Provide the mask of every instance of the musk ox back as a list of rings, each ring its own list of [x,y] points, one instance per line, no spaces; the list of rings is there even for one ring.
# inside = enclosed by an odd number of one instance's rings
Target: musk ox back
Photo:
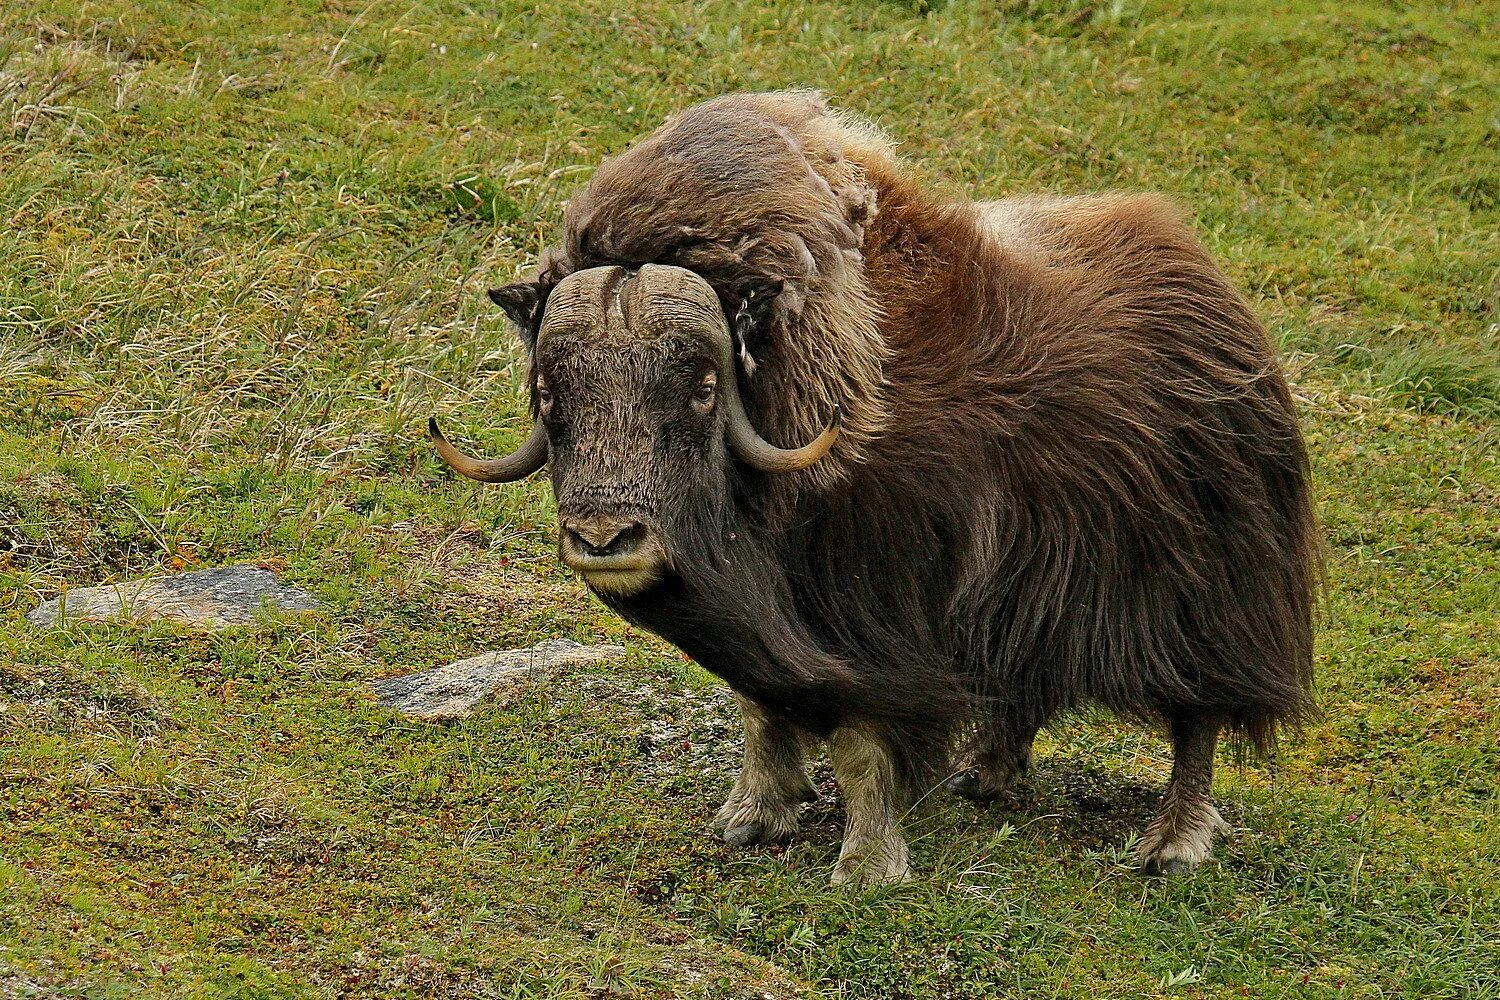
[[[518,478],[549,464],[559,506],[560,554],[613,610],[677,644],[731,684],[745,715],[745,763],[717,822],[729,842],[742,845],[790,837],[808,790],[803,757],[814,737],[827,740],[850,820],[834,881],[905,879],[910,869],[897,817],[938,781],[971,798],[992,798],[1025,772],[1036,730],[1054,715],[1092,703],[1168,731],[1176,758],[1161,810],[1139,845],[1147,871],[1186,871],[1206,857],[1219,819],[1210,799],[1215,740],[1225,730],[1264,748],[1311,711],[1311,621],[1319,559],[1304,450],[1291,398],[1260,325],[1167,201],[1148,195],[1015,199],[977,204],[941,200],[912,181],[877,131],[828,110],[814,93],[731,96],[689,109],[604,166],[567,207],[564,237],[526,280],[490,293],[516,322],[528,347],[536,429],[518,455],[490,463],[465,458],[433,432],[450,465],[488,482]]]

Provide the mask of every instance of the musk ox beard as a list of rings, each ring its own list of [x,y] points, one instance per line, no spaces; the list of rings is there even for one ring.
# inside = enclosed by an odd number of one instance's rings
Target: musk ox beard
[[[1279,731],[1311,713],[1311,623],[1320,564],[1305,452],[1292,400],[1263,328],[1169,203],[1155,196],[1025,197],[977,203],[942,200],[911,179],[877,130],[828,109],[816,93],[727,96],[687,110],[602,167],[566,208],[564,236],[525,280],[490,293],[519,327],[528,355],[534,430],[516,455],[488,462],[465,457],[430,429],[444,459],[465,476],[507,482],[549,466],[558,506],[560,555],[612,610],[673,642],[730,684],[744,715],[744,766],[716,820],[725,840],[740,846],[790,837],[810,788],[803,759],[814,738],[826,739],[849,819],[834,882],[872,883],[910,876],[899,817],[937,783],[977,800],[995,797],[1024,774],[1039,726],[1089,703],[1166,730],[1176,755],[1160,811],[1138,843],[1145,871],[1186,871],[1205,859],[1220,819],[1210,799],[1215,746],[1222,731],[1269,750]]]

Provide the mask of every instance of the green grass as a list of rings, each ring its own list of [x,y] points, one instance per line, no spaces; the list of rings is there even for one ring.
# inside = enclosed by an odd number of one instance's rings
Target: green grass
[[[19,0],[0,16],[0,245],[0,996],[987,997],[1500,997],[1500,434],[1500,104],[1500,18],[1490,4],[1141,2],[551,3]],[[1223,760],[1217,794],[1238,831],[1193,878],[1145,882],[1127,870],[1128,840],[1149,816],[1169,758],[1156,736],[1096,718],[1070,721],[1044,736],[1033,800],[1016,810],[939,802],[911,822],[918,881],[862,894],[827,889],[841,815],[826,795],[789,849],[738,854],[710,836],[707,819],[730,783],[738,738],[722,687],[664,645],[617,622],[554,562],[546,484],[482,489],[444,474],[421,437],[427,413],[446,413],[469,443],[499,452],[523,432],[512,339],[480,290],[510,277],[555,232],[562,201],[600,159],[696,98],[806,84],[885,124],[926,178],[957,194],[1150,188],[1180,199],[1285,348],[1306,421],[1332,563],[1317,663],[1326,716],[1272,764]],[[236,560],[266,562],[321,596],[324,611],[208,634],[162,624],[31,628],[24,613],[66,587]],[[626,643],[627,664],[558,681],[447,728],[404,721],[372,704],[365,680],[555,635]]]

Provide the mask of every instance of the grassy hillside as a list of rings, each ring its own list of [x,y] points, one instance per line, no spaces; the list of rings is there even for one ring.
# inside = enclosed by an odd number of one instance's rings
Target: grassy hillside
[[[1500,142],[1500,16],[1493,5],[1189,2],[599,2],[11,0],[0,11],[0,245],[0,996],[965,997],[1500,997]],[[603,157],[691,101],[728,91],[810,84],[886,126],[928,178],[957,194],[1152,188],[1178,197],[1282,342],[1305,415],[1332,560],[1317,662],[1326,717],[1274,764],[1223,759],[1217,794],[1238,831],[1193,878],[1144,881],[1128,870],[1128,838],[1149,818],[1169,760],[1159,738],[1100,718],[1074,719],[1043,736],[1034,794],[988,810],[943,799],[911,825],[917,882],[862,894],[826,888],[842,819],[826,768],[804,836],[786,850],[738,853],[713,839],[707,821],[731,781],[738,737],[722,686],[659,642],[619,624],[554,562],[546,484],[484,489],[445,474],[422,439],[422,420],[436,410],[469,445],[498,453],[524,433],[513,341],[480,290],[510,277],[555,232],[561,201]],[[212,633],[156,623],[33,628],[23,615],[64,588],[244,560],[269,564],[322,598],[323,611]],[[553,636],[625,642],[627,665],[558,681],[448,727],[407,722],[372,704],[365,680]]]

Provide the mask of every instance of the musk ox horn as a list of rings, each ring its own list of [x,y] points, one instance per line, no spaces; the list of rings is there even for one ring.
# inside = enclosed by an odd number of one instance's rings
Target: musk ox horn
[[[792,472],[808,468],[828,452],[839,436],[842,410],[836,406],[829,424],[813,442],[799,448],[782,450],[761,438],[750,423],[735,388],[725,392],[721,390],[727,409],[727,437],[731,448],[738,457],[749,465],[761,471],[771,473]],[[736,375],[731,369],[725,381],[732,387]]]
[[[492,483],[506,483],[520,480],[538,471],[545,465],[548,457],[548,442],[545,430],[540,423],[535,425],[525,443],[511,455],[499,460],[478,460],[465,455],[444,438],[435,416],[429,419],[429,435],[440,456],[447,465],[462,475],[481,482]]]
[[[645,265],[639,273],[649,286],[665,285],[673,296],[711,317],[706,324],[708,337],[714,345],[718,361],[718,392],[727,417],[726,436],[731,449],[737,457],[755,469],[769,473],[795,472],[806,469],[827,454],[839,436],[842,411],[836,406],[828,425],[813,441],[799,448],[782,449],[764,440],[751,423],[739,394],[735,361],[736,349],[723,311],[713,290],[703,278],[688,270],[671,266]]]

